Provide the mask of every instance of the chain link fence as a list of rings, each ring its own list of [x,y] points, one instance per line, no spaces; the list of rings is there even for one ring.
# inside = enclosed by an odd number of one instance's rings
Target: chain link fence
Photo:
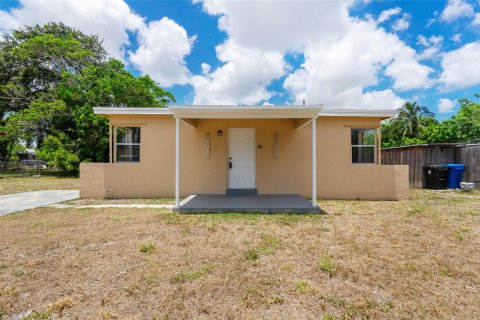
[[[0,173],[19,173],[23,175],[37,174],[41,173],[56,172],[61,172],[62,170],[50,165],[45,161],[41,160],[23,160],[19,161],[0,161]]]

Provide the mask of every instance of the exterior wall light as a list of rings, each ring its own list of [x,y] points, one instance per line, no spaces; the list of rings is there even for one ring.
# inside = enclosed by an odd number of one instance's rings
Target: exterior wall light
[[[217,136],[221,137],[223,133],[222,130],[218,130],[217,132]]]

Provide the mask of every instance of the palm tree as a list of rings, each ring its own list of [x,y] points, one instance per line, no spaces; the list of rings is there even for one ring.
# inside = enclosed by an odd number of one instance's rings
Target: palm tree
[[[436,115],[428,109],[428,107],[421,106],[415,102],[406,102],[402,107],[398,109],[399,112],[398,117],[392,120],[392,127],[393,131],[397,137],[401,139],[406,137],[411,138],[419,137],[420,128],[426,125],[427,121],[425,121],[425,118],[432,118]]]

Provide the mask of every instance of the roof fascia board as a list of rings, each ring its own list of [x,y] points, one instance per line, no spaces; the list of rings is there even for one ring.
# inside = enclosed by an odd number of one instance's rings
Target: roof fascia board
[[[347,116],[362,117],[371,117],[392,118],[398,115],[398,110],[371,110],[349,109],[323,109],[319,114],[319,116],[344,116],[349,117]]]
[[[93,107],[94,114],[103,115],[161,115],[172,115],[173,113],[167,108],[146,108],[124,107]]]

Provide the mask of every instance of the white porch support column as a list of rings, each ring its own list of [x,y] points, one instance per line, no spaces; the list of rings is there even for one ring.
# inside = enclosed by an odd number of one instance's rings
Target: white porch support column
[[[180,192],[179,194],[180,186],[180,118],[175,118],[176,122],[175,147],[175,203],[176,207],[179,207],[180,201]]]
[[[112,151],[112,143],[113,145],[112,136],[112,125],[110,121],[109,122],[109,163],[112,163],[113,158]]]
[[[317,117],[313,117],[312,120],[312,206],[315,207],[317,206],[317,184],[316,186],[317,180],[317,159],[316,154],[317,150],[316,135],[317,137],[316,123]]]

